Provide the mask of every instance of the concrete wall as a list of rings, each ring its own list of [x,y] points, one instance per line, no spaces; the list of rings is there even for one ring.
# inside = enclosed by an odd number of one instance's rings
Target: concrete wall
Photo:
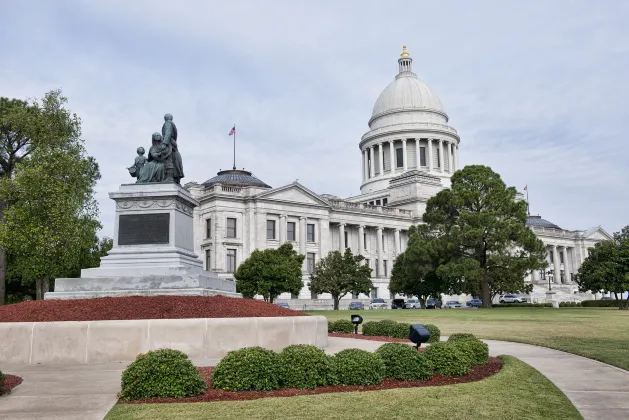
[[[138,354],[161,348],[179,349],[193,359],[217,358],[225,355],[228,351],[251,346],[259,346],[278,351],[291,344],[310,344],[322,349],[327,346],[327,318],[320,316],[300,316],[295,317],[221,318],[141,320],[83,321],[23,323],[0,323],[0,363],[31,364],[68,364],[110,362],[114,361],[129,362],[134,360]]]

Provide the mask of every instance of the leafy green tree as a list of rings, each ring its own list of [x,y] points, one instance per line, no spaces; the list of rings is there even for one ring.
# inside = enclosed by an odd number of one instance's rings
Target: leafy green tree
[[[58,277],[71,271],[79,265],[82,253],[91,246],[96,232],[101,226],[97,219],[98,210],[94,195],[94,187],[100,176],[98,166],[93,158],[85,154],[84,142],[81,138],[80,120],[63,107],[67,100],[58,91],[47,94],[40,104],[36,103],[37,115],[28,131],[31,136],[30,148],[14,167],[12,177],[0,177],[0,201],[5,202],[4,221],[0,225],[0,247],[11,254],[15,271],[19,272],[23,283],[36,284],[36,299],[42,299],[49,286],[51,278]]]
[[[249,257],[241,263],[234,274],[236,281],[237,291],[247,298],[252,298],[256,295],[262,295],[265,301],[273,303],[274,299],[282,293],[288,292],[296,295],[303,288],[302,271],[302,266],[305,256],[297,253],[289,242],[276,249],[254,250]]]
[[[509,291],[525,290],[524,277],[528,271],[545,267],[546,251],[543,244],[526,225],[526,202],[516,199],[516,189],[505,185],[500,176],[488,167],[480,165],[472,165],[455,172],[451,179],[451,188],[443,190],[429,200],[423,218],[429,229],[435,231],[449,243],[453,252],[453,256],[450,262],[439,268],[438,273],[444,277],[458,279],[461,288],[468,291],[479,290],[485,307],[491,307],[492,294],[506,286],[498,286],[497,282],[502,281],[504,273],[513,273],[509,280]]]
[[[625,300],[624,305],[621,297],[623,293],[629,291],[629,226],[625,226],[621,232],[614,233],[614,239],[600,242],[596,244],[594,248],[590,249],[588,256],[584,261],[579,269],[576,277],[576,281],[579,286],[580,291],[584,292],[588,291],[597,292],[607,291],[613,293],[620,309],[627,309],[629,306],[629,297]]]
[[[423,307],[430,296],[437,298],[443,293],[450,291],[450,285],[447,278],[440,276],[437,271],[442,265],[448,263],[451,256],[447,243],[433,231],[429,230],[426,225],[420,225],[416,227],[412,226],[409,230],[409,237],[407,249],[396,258],[392,269],[389,287],[391,294],[401,294],[418,297]]]
[[[338,311],[340,299],[349,293],[359,294],[360,293],[366,294],[370,293],[372,286],[371,275],[372,269],[360,263],[365,259],[363,255],[353,255],[351,248],[346,248],[344,255],[335,250],[331,252],[317,263],[310,277],[310,282],[309,287],[311,291],[318,294],[325,293],[330,293],[334,302],[334,309]]]

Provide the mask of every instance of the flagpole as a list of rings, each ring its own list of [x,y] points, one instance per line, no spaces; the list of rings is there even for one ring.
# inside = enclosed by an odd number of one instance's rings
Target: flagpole
[[[235,123],[233,127],[234,131],[234,137],[233,154],[233,170],[236,170],[235,161],[235,148],[236,136]]]
[[[527,198],[527,215],[530,216],[530,205],[529,200],[528,185],[526,186]]]

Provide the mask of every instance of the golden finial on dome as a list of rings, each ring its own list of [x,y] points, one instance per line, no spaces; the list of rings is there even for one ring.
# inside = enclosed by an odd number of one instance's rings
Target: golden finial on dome
[[[406,47],[406,45],[403,45],[403,50],[400,56],[400,58],[405,58],[410,56],[410,55],[407,50]]]

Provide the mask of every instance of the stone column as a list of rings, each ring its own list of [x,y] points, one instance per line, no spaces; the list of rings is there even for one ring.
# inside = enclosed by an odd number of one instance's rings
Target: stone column
[[[454,171],[454,146],[452,142],[448,143],[449,159],[449,165],[450,173],[453,173]]]
[[[556,245],[552,245],[553,259],[553,271],[554,269],[553,278],[553,282],[559,284],[561,280],[560,275],[560,270],[559,257],[557,247]]]
[[[427,140],[428,154],[427,159],[428,157],[428,171],[431,172],[433,171],[433,145],[432,140],[434,139],[428,138]]]
[[[390,163],[390,169],[391,173],[394,173],[396,168],[395,155],[394,140],[390,140],[388,141],[389,145]]]
[[[540,278],[540,274],[539,270],[533,270],[531,274],[532,282],[536,283],[539,282]]]
[[[453,146],[454,150],[454,169],[455,171],[458,170],[459,166],[458,161],[458,145],[454,144]]]
[[[374,146],[370,146],[369,149],[370,164],[369,167],[369,177],[372,178],[375,176],[375,161],[374,150]]]
[[[394,250],[395,254],[393,255],[398,256],[400,253],[400,231],[399,229],[395,229],[394,234]]]
[[[378,146],[379,151],[378,156],[379,154],[379,160],[380,174],[381,178],[384,174],[384,166],[383,147],[384,142],[381,142]]]
[[[285,214],[281,214],[280,216],[278,229],[279,231],[279,244],[281,245],[286,242],[286,230],[287,226],[286,225],[286,221],[287,215]]]
[[[404,172],[406,172],[408,168],[407,159],[407,146],[406,148],[407,141],[406,139],[402,139],[403,158],[403,168]]]
[[[302,255],[306,256],[306,232],[307,226],[306,228],[307,222],[306,217],[300,217],[299,240],[300,249],[299,252]],[[307,270],[307,261],[306,257],[302,263],[302,271],[304,274]]]
[[[440,172],[444,172],[444,164],[443,145],[443,140],[439,139],[438,140],[439,144],[439,148],[438,165]]]
[[[363,169],[362,174],[363,172],[363,182],[367,180],[369,178],[368,169],[368,162],[367,149],[364,149],[362,153],[363,157],[363,161],[362,163]]]
[[[360,225],[358,229],[359,243],[359,254],[364,256],[365,249],[364,248],[364,225]]]
[[[571,280],[570,276],[571,272],[568,256],[569,252],[568,251],[568,247],[564,246],[563,249],[564,270],[565,280],[565,284],[570,284]]]
[[[419,170],[421,169],[420,148],[419,143],[420,139],[416,137],[415,141],[415,145],[416,161],[416,169]]]
[[[346,248],[345,239],[345,231],[344,233],[345,224],[341,223],[339,225],[339,250],[342,254],[344,253]]]
[[[383,239],[383,228],[381,227],[377,227],[376,231],[377,233],[376,237],[377,245],[377,249],[378,267],[377,265],[378,277],[384,276],[383,275],[383,249],[382,245]]]

